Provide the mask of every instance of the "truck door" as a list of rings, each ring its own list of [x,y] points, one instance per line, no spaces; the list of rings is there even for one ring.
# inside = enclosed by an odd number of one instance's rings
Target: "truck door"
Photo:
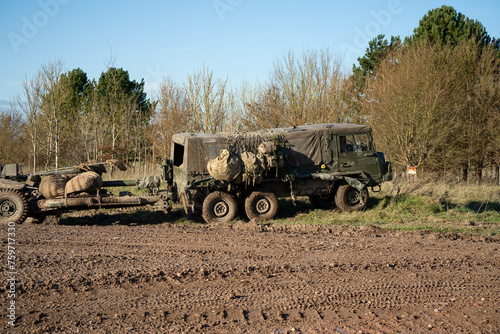
[[[339,135],[339,168],[341,172],[362,171],[366,174],[373,175],[380,174],[376,153],[374,147],[372,137],[368,132],[359,134]]]
[[[326,164],[331,166],[330,169],[334,171],[339,169],[339,163],[338,165],[339,160],[338,155],[337,136],[332,134],[330,137],[328,147],[330,151],[331,157],[330,161]]]

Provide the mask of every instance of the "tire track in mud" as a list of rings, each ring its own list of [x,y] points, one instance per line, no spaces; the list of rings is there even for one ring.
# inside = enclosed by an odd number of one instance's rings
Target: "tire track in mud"
[[[499,328],[500,282],[500,259],[498,255],[499,238],[446,237],[427,233],[394,233],[375,228],[315,227],[311,228],[278,226],[272,230],[267,227],[240,224],[235,227],[219,226],[186,227],[164,226],[113,226],[99,227],[57,226],[25,226],[25,239],[20,249],[22,256],[18,286],[21,332],[84,332],[88,331],[154,333],[163,331],[176,332],[238,333],[250,332],[356,333],[360,330],[368,332],[420,332],[435,328],[442,332],[493,332]],[[0,294],[6,291],[0,285]]]
[[[330,267],[301,269],[276,267],[256,268],[242,272],[234,269],[230,271],[192,270],[182,273],[166,273],[158,269],[148,273],[121,272],[109,273],[89,281],[63,282],[59,285],[48,283],[29,288],[33,292],[48,294],[57,291],[63,295],[69,293],[59,288],[69,286],[72,291],[91,296],[97,291],[113,289],[125,290],[117,296],[129,294],[129,298],[118,297],[117,302],[111,304],[113,312],[101,311],[99,316],[104,323],[107,319],[122,318],[125,323],[153,317],[170,326],[192,327],[196,329],[217,328],[231,322],[252,327],[277,323],[294,325],[302,323],[334,322],[340,325],[350,318],[360,320],[373,317],[373,310],[400,309],[410,306],[467,299],[470,294],[498,302],[500,278],[489,276],[476,276],[474,280],[483,281],[479,286],[465,277],[459,280],[444,281],[440,278],[423,277],[415,283],[414,278],[404,282],[382,281],[386,277],[400,278],[406,276],[418,276],[405,268],[400,268],[380,265],[359,270],[355,265],[332,271]],[[380,274],[379,282],[363,282],[352,278],[352,273],[368,270],[373,280]],[[140,302],[145,298],[145,305],[155,304],[143,295],[154,296],[156,291],[163,291],[157,306],[145,311]],[[120,303],[130,310],[139,309],[139,312],[116,310]],[[252,295],[261,296],[258,302],[253,301]],[[92,313],[83,313],[81,322]],[[94,312],[102,308],[102,304],[96,304]],[[141,290],[141,296],[135,295],[134,290]],[[456,265],[452,270],[459,271],[463,269]],[[430,265],[420,265],[425,268]]]
[[[102,302],[95,305],[88,305],[79,318],[74,316],[75,323],[82,325],[86,320],[96,318],[93,314],[97,314],[97,320],[92,323],[107,323],[111,319],[120,319],[121,325],[127,324],[144,323],[157,320],[168,328],[191,328],[194,330],[213,329],[216,333],[218,329],[230,324],[256,329],[260,326],[268,327],[277,324],[291,326],[295,328],[303,328],[304,323],[345,325],[353,321],[368,321],[384,310],[399,310],[409,306],[443,303],[453,303],[453,299],[463,299],[467,296],[454,293],[453,297],[440,295],[440,289],[444,284],[391,285],[381,284],[371,286],[370,290],[337,288],[324,292],[325,297],[320,297],[316,300],[307,298],[299,298],[295,295],[290,296],[281,305],[271,298],[247,305],[243,302],[239,303],[238,299],[246,297],[237,294],[221,295],[219,299],[214,299],[213,293],[220,292],[226,285],[218,280],[208,287],[212,292],[209,296],[198,293],[192,293],[197,298],[186,298],[182,291],[190,288],[188,284],[180,283],[175,292],[156,298],[156,303],[143,296],[152,296],[158,289],[158,284],[138,283],[141,292],[139,296],[133,293],[127,298],[119,297],[115,303]],[[485,284],[481,287],[467,286],[467,293],[480,296],[493,304],[498,303],[498,299],[488,297],[483,293],[492,287]],[[97,289],[81,293],[83,299],[92,299]],[[284,287],[270,290],[282,296],[288,291]],[[400,295],[402,291],[405,297],[399,298],[390,295]],[[128,291],[134,289],[129,286],[122,288]],[[365,300],[377,301],[369,304]],[[261,296],[261,292],[257,289],[256,293]],[[421,313],[417,313],[418,317],[422,317]],[[103,305],[108,307],[103,311]],[[429,310],[435,307],[429,305]],[[304,290],[303,294],[310,293]],[[167,291],[168,287],[163,286]]]

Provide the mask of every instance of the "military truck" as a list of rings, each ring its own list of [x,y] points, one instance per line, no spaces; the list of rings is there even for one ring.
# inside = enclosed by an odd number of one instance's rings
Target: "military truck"
[[[179,203],[186,218],[200,214],[206,222],[228,222],[234,219],[241,213],[249,219],[267,220],[275,217],[279,209],[278,198],[292,197],[293,202],[299,196],[307,196],[316,208],[338,208],[343,211],[357,211],[366,209],[368,198],[368,188],[379,192],[381,183],[392,179],[391,163],[385,161],[384,154],[376,151],[369,126],[350,124],[319,124],[271,129],[250,132],[210,134],[185,132],[172,136],[171,159],[164,159],[161,165],[164,187],[161,187],[160,177],[152,176],[137,180],[102,181],[99,176],[106,171],[104,163],[86,164],[55,171],[47,171],[24,176],[18,165],[12,164],[4,167],[0,174],[0,221],[12,221],[20,223],[29,217],[35,222],[41,222],[49,215],[57,215],[65,211],[153,205],[169,213],[174,203]],[[136,196],[126,192],[117,196],[107,192],[105,187],[136,186],[147,189],[147,195]]]
[[[278,211],[278,198],[291,197],[293,201],[299,196],[307,196],[316,208],[338,208],[343,211],[357,211],[366,209],[368,198],[368,189],[379,192],[381,182],[392,180],[391,163],[385,161],[384,154],[377,152],[369,126],[350,124],[319,124],[289,127],[231,134],[182,133],[173,135],[171,158],[164,167],[164,178],[167,182],[170,198],[182,204],[184,213],[188,216],[201,214],[205,222],[227,222],[236,218],[240,210],[250,219],[268,220],[274,218]]]

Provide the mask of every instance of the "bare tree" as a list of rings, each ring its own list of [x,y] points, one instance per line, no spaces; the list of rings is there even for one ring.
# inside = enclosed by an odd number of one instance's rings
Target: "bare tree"
[[[99,101],[97,91],[95,88],[95,83],[93,82],[87,89],[82,100],[82,109],[77,118],[78,127],[84,148],[85,152],[85,157],[87,161],[94,160],[101,160],[102,153],[99,149],[103,144],[103,136],[99,134],[103,133],[103,126],[104,122],[98,121],[102,119],[102,111],[99,107]]]
[[[265,95],[267,99],[271,96],[280,97],[284,103],[284,125],[299,125],[309,123],[342,122],[350,121],[346,104],[343,102],[345,77],[341,70],[342,63],[340,59],[334,58],[329,49],[318,51],[305,51],[299,58],[291,51],[274,64],[273,72]]]
[[[215,79],[213,76],[213,71],[203,65],[203,68],[191,75],[188,75],[186,88],[187,98],[189,105],[190,112],[193,118],[193,130],[208,133],[214,133],[221,132],[224,128],[225,117],[227,116],[227,111],[228,105],[226,88],[228,79]]]
[[[268,87],[261,87],[257,93],[258,95],[252,100],[245,101],[245,114],[243,122],[246,130],[255,130],[267,128],[271,128],[289,125],[294,125],[288,118],[285,101],[282,94],[278,88],[274,86]]]
[[[459,113],[460,123],[464,125],[456,136],[458,142],[456,156],[466,172],[463,179],[468,178],[472,170],[480,182],[482,178],[482,172],[486,164],[498,160],[498,148],[495,144],[498,140],[498,130],[500,126],[498,115],[500,111],[500,95],[499,86],[500,60],[496,55],[495,51],[492,47],[481,50],[475,45],[463,41],[454,50],[457,60],[461,65],[461,71],[457,73],[458,79],[466,83],[462,95],[466,97],[464,109]]]
[[[462,81],[456,79],[456,74],[460,66],[456,61],[451,49],[440,49],[423,42],[394,53],[381,62],[374,76],[368,83],[363,107],[373,128],[380,148],[389,155],[390,159],[400,166],[417,166],[445,161],[449,158],[448,154],[453,154],[449,147],[455,145],[452,134],[463,125],[459,123],[458,110],[462,108],[464,104]]]
[[[223,128],[223,132],[237,132],[242,131],[243,127],[243,120],[245,112],[245,106],[241,103],[241,99],[238,98],[239,90],[231,88],[226,92],[227,108],[226,113],[226,117]]]
[[[166,78],[161,84],[157,93],[156,104],[154,111],[151,124],[150,139],[153,144],[154,155],[161,157],[170,157],[170,149],[171,138],[173,134],[184,131],[192,131],[193,127],[192,118],[192,111],[189,107],[185,90],[177,85],[171,78]]]
[[[23,145],[23,126],[22,117],[20,113],[14,110],[15,111],[7,112],[0,111],[0,156],[2,160],[2,163],[17,163],[21,164],[26,161],[25,159],[26,155],[20,149]]]
[[[12,110],[23,112],[26,118],[25,130],[28,134],[31,146],[32,173],[36,172],[37,156],[39,152],[39,126],[40,110],[42,101],[41,96],[41,92],[40,73],[32,79],[25,78],[22,83],[23,90],[22,91],[22,95],[18,95],[11,99],[10,103]]]
[[[67,92],[61,82],[61,75],[63,72],[63,62],[57,59],[55,62],[42,66],[40,81],[42,92],[42,113],[45,119],[48,128],[47,147],[47,152],[46,169],[50,168],[50,158],[53,150],[55,161],[55,168],[58,169],[60,164],[61,146],[63,140],[63,136],[67,122],[67,118],[64,112],[63,105]]]

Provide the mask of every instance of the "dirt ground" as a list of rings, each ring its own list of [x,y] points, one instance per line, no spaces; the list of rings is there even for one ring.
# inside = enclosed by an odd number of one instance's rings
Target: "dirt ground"
[[[395,232],[372,227],[283,225],[266,226],[251,222],[238,222],[228,225],[184,224],[138,224],[121,222],[123,215],[97,216],[62,220],[60,225],[39,225],[25,224],[16,226],[16,320],[14,328],[2,317],[0,332],[43,333],[285,333],[500,333],[500,238],[425,232]],[[7,275],[7,225],[0,228],[2,239],[1,263],[4,283]],[[8,286],[0,286],[2,314],[6,313]]]

